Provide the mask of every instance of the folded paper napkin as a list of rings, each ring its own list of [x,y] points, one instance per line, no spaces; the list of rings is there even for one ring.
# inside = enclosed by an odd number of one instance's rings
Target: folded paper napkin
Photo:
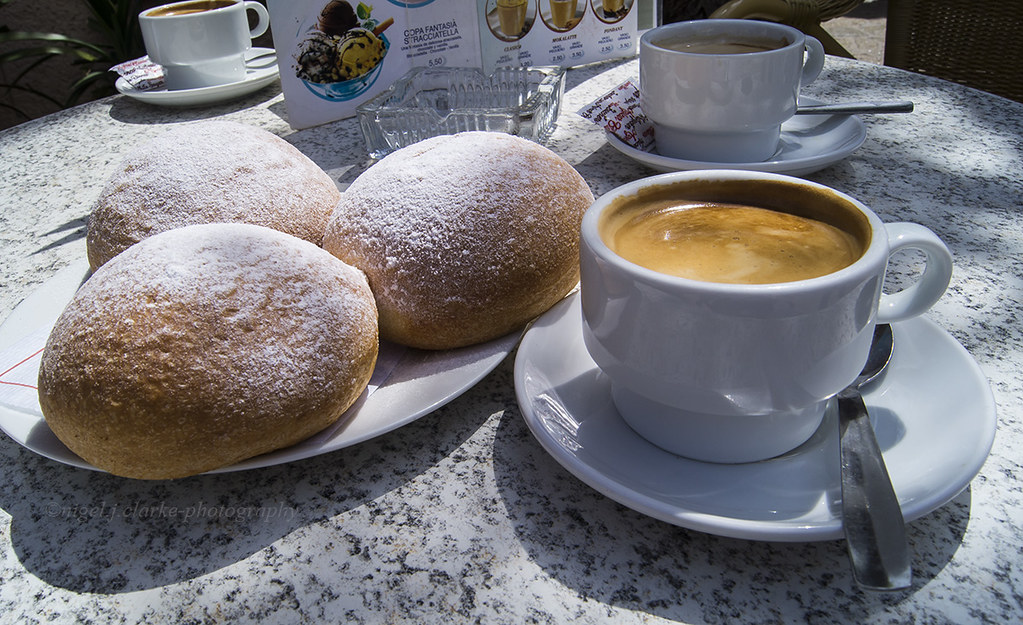
[[[609,92],[579,110],[578,114],[596,124],[612,134],[629,146],[645,151],[652,151],[654,144],[654,129],[651,123],[641,110],[639,89],[628,79]]]
[[[37,379],[41,356],[52,326],[47,326],[37,330],[0,352],[0,405],[37,416],[42,417],[37,394]]]
[[[163,68],[150,60],[148,56],[143,57],[121,63],[110,68],[110,71],[116,72],[137,90],[146,91],[162,88],[165,84]]]
[[[31,333],[7,348],[0,350],[0,406],[42,418],[42,413],[39,405],[37,379],[42,354],[52,326],[45,326]],[[367,388],[367,397],[383,385],[408,348],[391,343],[381,342],[376,365]]]

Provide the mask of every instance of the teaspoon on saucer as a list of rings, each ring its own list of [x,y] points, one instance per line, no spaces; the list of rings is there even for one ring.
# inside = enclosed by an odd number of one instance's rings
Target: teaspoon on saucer
[[[874,590],[896,590],[910,587],[912,573],[902,510],[895,494],[859,389],[880,374],[888,364],[893,350],[892,330],[888,324],[877,324],[867,362],[858,378],[837,396],[840,427],[842,522],[855,580],[863,588]]]
[[[912,112],[914,108],[913,102],[909,101],[875,102],[857,102],[826,104],[810,104],[797,106],[796,115],[824,114],[858,114],[881,113],[905,113]]]

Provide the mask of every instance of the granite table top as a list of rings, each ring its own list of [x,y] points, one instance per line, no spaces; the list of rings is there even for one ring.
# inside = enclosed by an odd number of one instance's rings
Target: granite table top
[[[525,424],[514,394],[513,354],[465,394],[408,426],[340,451],[269,468],[160,482],[126,480],[53,462],[0,435],[0,620],[7,622],[216,622],[751,623],[1002,623],[1023,621],[1023,327],[1018,316],[1023,298],[1023,105],[939,80],[859,62],[829,57],[824,73],[805,93],[824,101],[911,99],[917,109],[910,115],[864,116],[868,137],[858,150],[830,167],[805,176],[856,196],[887,221],[916,221],[936,231],[952,248],[956,268],[949,291],[927,316],[967,348],[988,379],[997,407],[998,427],[992,451],[976,478],[954,500],[907,525],[916,578],[911,589],[884,595],[861,591],[851,578],[843,541],[767,542],[714,536],[656,520],[606,498],[577,479],[543,451]],[[298,132],[290,128],[280,89],[275,84],[239,101],[195,109],[159,108],[116,95],[0,132],[0,320],[59,270],[85,257],[85,222],[100,188],[128,149],[172,125],[215,116],[264,127],[294,144],[344,186],[371,164],[353,118]],[[574,112],[624,80],[639,75],[636,60],[570,70],[564,106],[549,147],[576,166],[597,195],[654,171],[626,158],[606,143],[603,132]]]

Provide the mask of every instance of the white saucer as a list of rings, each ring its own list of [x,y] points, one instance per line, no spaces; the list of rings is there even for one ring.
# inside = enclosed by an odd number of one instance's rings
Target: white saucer
[[[842,538],[837,417],[830,410],[820,430],[804,446],[779,458],[757,463],[732,465],[697,462],[673,455],[642,439],[621,420],[612,403],[608,380],[589,357],[582,340],[578,293],[550,310],[527,331],[519,347],[514,374],[518,402],[530,430],[546,451],[583,482],[616,501],[652,517],[687,528],[713,534],[746,539],[799,542]],[[947,503],[966,487],[983,465],[993,443],[996,421],[994,401],[987,380],[976,363],[954,338],[926,318],[894,324],[896,348],[885,377],[864,393],[892,481],[907,521],[914,520]]]
[[[845,158],[860,146],[866,138],[866,130],[862,121],[856,116],[842,115],[798,115],[784,123],[781,128],[781,145],[778,152],[769,161],[752,163],[718,163],[683,160],[660,155],[655,152],[647,152],[628,145],[609,132],[604,131],[609,144],[623,154],[654,169],[664,172],[715,169],[729,169],[748,170],[795,175],[805,175],[827,167]],[[802,97],[801,104],[821,104],[816,100]]]
[[[371,439],[410,423],[450,402],[472,387],[501,363],[518,342],[521,333],[514,333],[484,344],[454,350],[426,351],[385,344],[380,349],[397,349],[397,361],[386,380],[369,396],[364,395],[335,425],[294,446],[250,459],[211,472],[218,473],[267,467],[328,453]],[[88,265],[80,262],[59,272],[23,301],[0,326],[0,351],[41,330],[51,327],[87,275]],[[0,403],[0,429],[21,445],[43,456],[76,467],[95,469],[60,442],[46,424],[37,404],[34,411],[18,410]],[[38,357],[30,364],[38,370]]]
[[[237,82],[207,87],[171,91],[163,87],[145,91],[137,89],[122,77],[117,79],[115,87],[122,94],[137,100],[157,105],[181,107],[197,106],[228,101],[254,92],[269,84],[278,78],[279,73],[275,51],[271,48],[254,47],[246,52],[246,79]]]

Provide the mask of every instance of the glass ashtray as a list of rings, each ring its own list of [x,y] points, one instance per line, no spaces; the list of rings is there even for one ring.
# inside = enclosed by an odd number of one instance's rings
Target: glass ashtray
[[[521,67],[498,69],[490,76],[475,68],[431,68],[419,67],[411,70],[382,93],[357,107],[356,111],[370,157],[380,158],[400,148],[434,136],[475,130],[499,132],[516,135],[541,143],[547,140],[555,128],[564,89],[565,69],[557,67]]]

